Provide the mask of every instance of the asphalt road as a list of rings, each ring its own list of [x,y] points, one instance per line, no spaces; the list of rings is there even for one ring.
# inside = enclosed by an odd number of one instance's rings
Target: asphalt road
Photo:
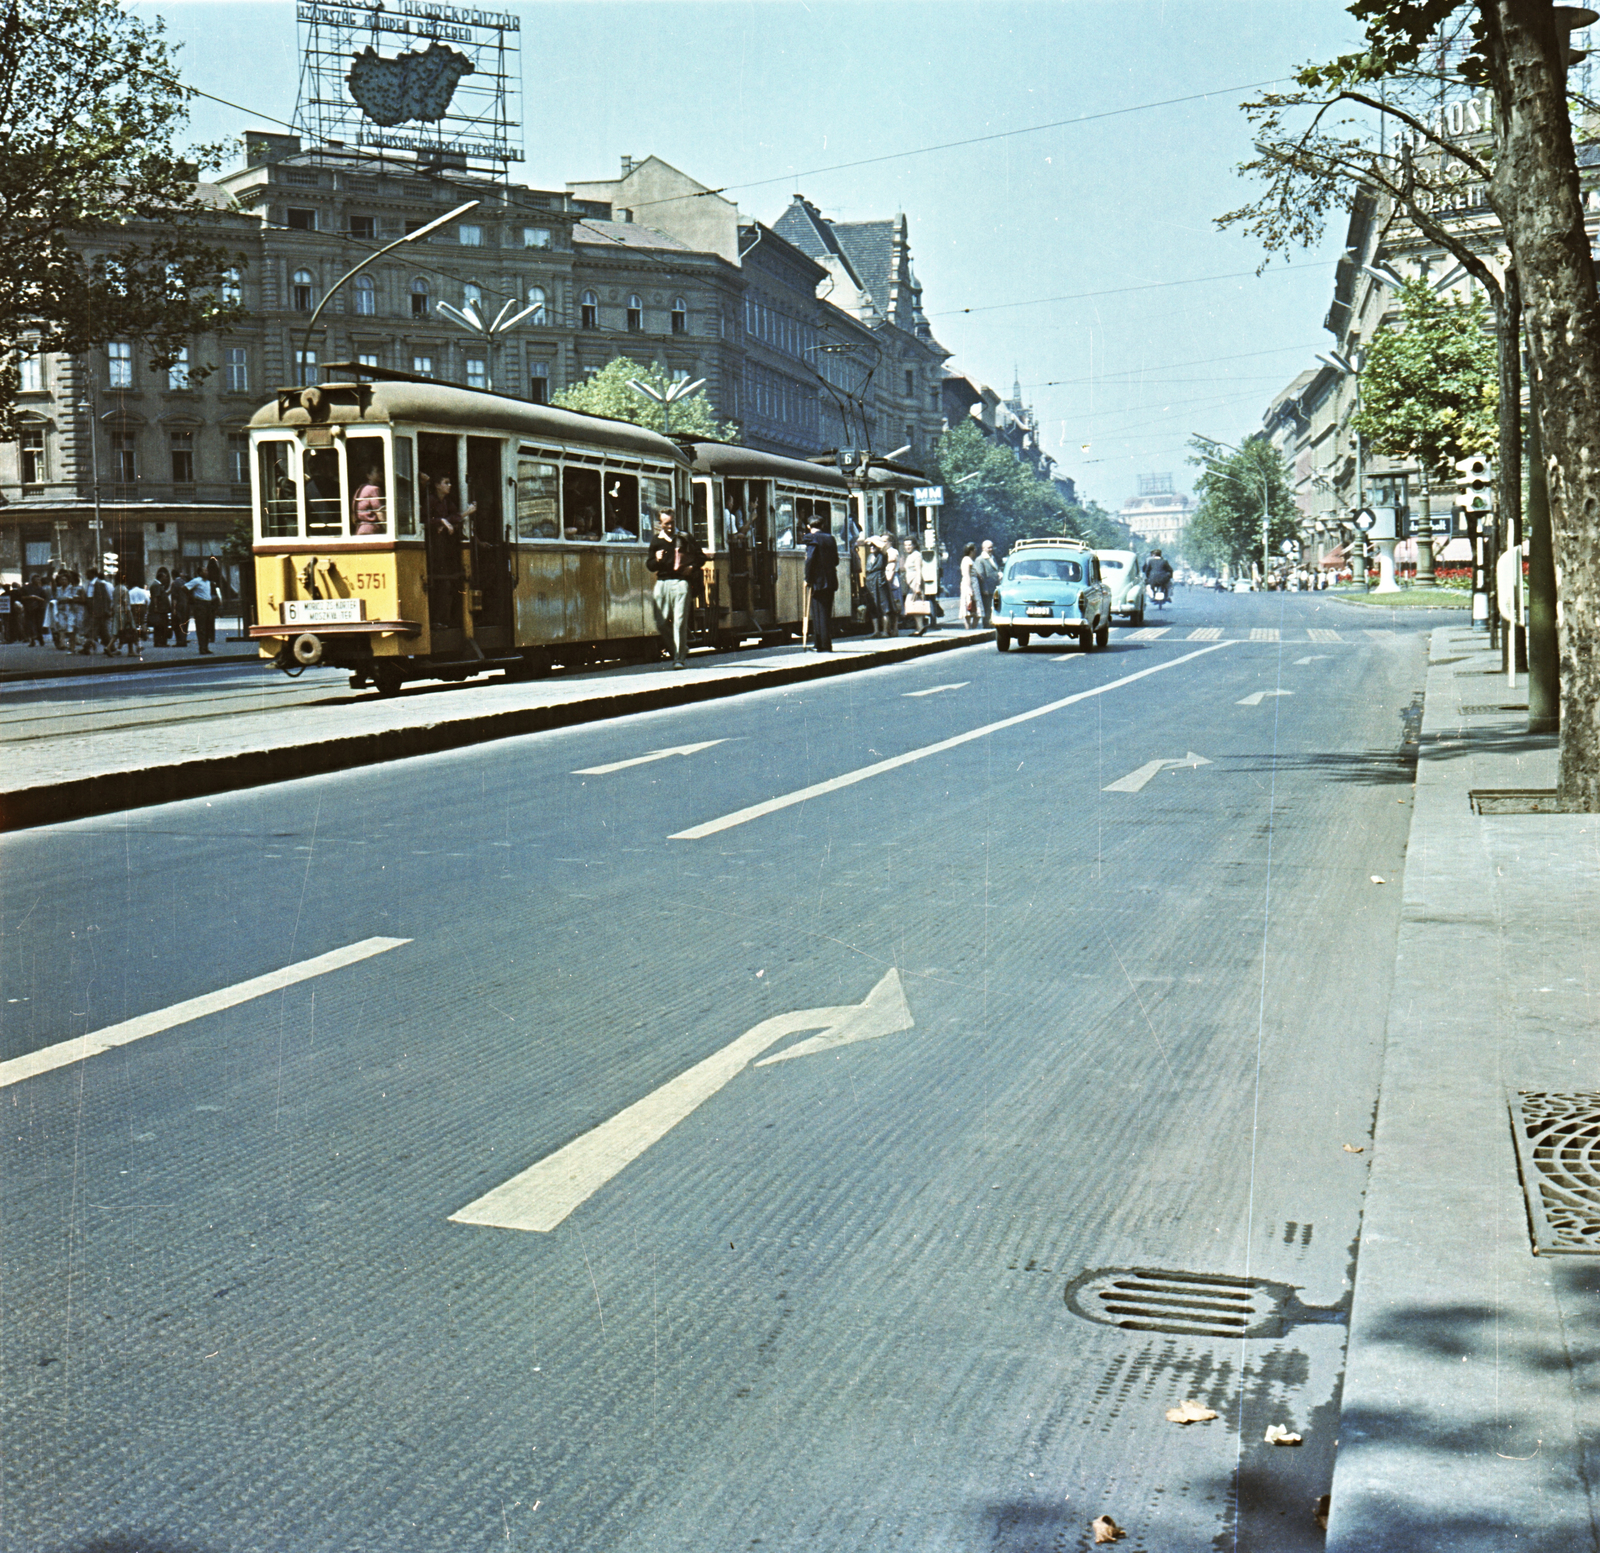
[[[0,858],[0,1548],[181,1553],[522,1548],[577,1553],[1086,1548],[1099,1513],[1128,1528],[1127,1549],[1317,1548],[1311,1505],[1331,1475],[1344,1330],[1377,1084],[1410,802],[1407,717],[1424,680],[1421,631],[1304,596],[1180,594],[1156,639],[1118,631],[1109,652],[978,647],[844,678],[3,838]],[[1238,1296],[1176,1275],[1231,1278],[1265,1336],[1197,1334]],[[289,967],[305,978],[225,1008],[166,1009]],[[127,1022],[112,1050],[71,1063],[50,1047]],[[1222,1416],[1181,1428],[1162,1414],[1189,1397]],[[1139,1330],[1108,1324],[1150,1298],[1166,1313]],[[1269,1423],[1304,1435],[1298,1448],[1263,1443]],[[1159,1272],[1129,1296],[1119,1269]],[[305,966],[352,945],[348,964]]]

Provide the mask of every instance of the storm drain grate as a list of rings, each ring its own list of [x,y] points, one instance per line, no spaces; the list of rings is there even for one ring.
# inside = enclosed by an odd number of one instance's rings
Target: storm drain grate
[[[1600,1091],[1573,1092],[1520,1092],[1511,1103],[1511,1119],[1532,1232],[1534,1253],[1600,1254]]]
[[[1344,1321],[1345,1306],[1315,1307],[1302,1305],[1293,1286],[1265,1279],[1140,1268],[1103,1268],[1086,1271],[1066,1287],[1065,1301],[1075,1314],[1095,1322],[1122,1328],[1213,1338],[1277,1338],[1293,1325]]]
[[[1517,704],[1479,705],[1464,705],[1459,708],[1460,715],[1484,715],[1511,712],[1525,712],[1529,710],[1527,703],[1515,703]]]

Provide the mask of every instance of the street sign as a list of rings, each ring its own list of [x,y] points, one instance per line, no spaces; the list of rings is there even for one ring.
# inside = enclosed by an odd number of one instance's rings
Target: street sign
[[[1299,548],[1298,542],[1292,539],[1285,539],[1280,546],[1281,553],[1286,557],[1295,555]]]
[[[1376,515],[1371,508],[1360,509],[1354,517],[1354,526],[1363,533],[1371,532],[1377,521]]]
[[[943,506],[945,498],[943,485],[937,486],[919,487],[914,489],[914,504],[920,507],[933,506]]]

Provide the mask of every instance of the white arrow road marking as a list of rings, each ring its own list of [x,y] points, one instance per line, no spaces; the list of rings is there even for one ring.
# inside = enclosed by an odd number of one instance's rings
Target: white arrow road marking
[[[788,1035],[821,1027],[823,1033],[782,1054],[784,1058],[888,1034],[914,1026],[896,969],[889,970],[861,1005],[815,1008],[771,1017],[642,1099],[450,1216],[451,1222],[538,1232],[554,1230],[567,1216],[709,1098],[717,1093],[764,1051]]]
[[[1301,666],[1308,665],[1316,661],[1322,661],[1328,659],[1331,655],[1319,655],[1310,655],[1294,661],[1295,666]]]
[[[1161,770],[1171,768],[1195,768],[1213,762],[1190,751],[1184,759],[1160,759],[1149,762],[1123,778],[1105,787],[1101,791],[1138,793]]]
[[[922,697],[966,687],[970,682],[956,682],[958,683],[945,684],[914,692],[902,693],[907,697]]]
[[[672,835],[668,839],[699,840],[791,806],[818,797],[1049,714],[1086,699],[1106,693],[1232,645],[1227,642],[1219,642],[1094,687],[921,748],[851,771],[817,784],[776,797]]]
[[[570,774],[585,775],[596,775],[607,774],[675,756],[688,756],[726,741],[720,739],[661,749],[642,756],[590,768],[582,768]]]
[[[305,980],[328,973],[411,942],[408,938],[373,937],[258,977],[0,1063],[0,1087],[5,1087],[174,1027],[238,1005]]]
[[[1255,692],[1248,696],[1239,700],[1236,704],[1244,706],[1259,706],[1265,698],[1288,696],[1293,695],[1293,691],[1285,689],[1274,689]]]

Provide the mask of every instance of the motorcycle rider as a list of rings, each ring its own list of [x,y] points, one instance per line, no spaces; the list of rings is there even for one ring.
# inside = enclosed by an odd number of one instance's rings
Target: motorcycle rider
[[[1163,606],[1170,600],[1173,572],[1170,563],[1164,558],[1160,549],[1154,548],[1144,564],[1143,573],[1147,586],[1158,603]]]

